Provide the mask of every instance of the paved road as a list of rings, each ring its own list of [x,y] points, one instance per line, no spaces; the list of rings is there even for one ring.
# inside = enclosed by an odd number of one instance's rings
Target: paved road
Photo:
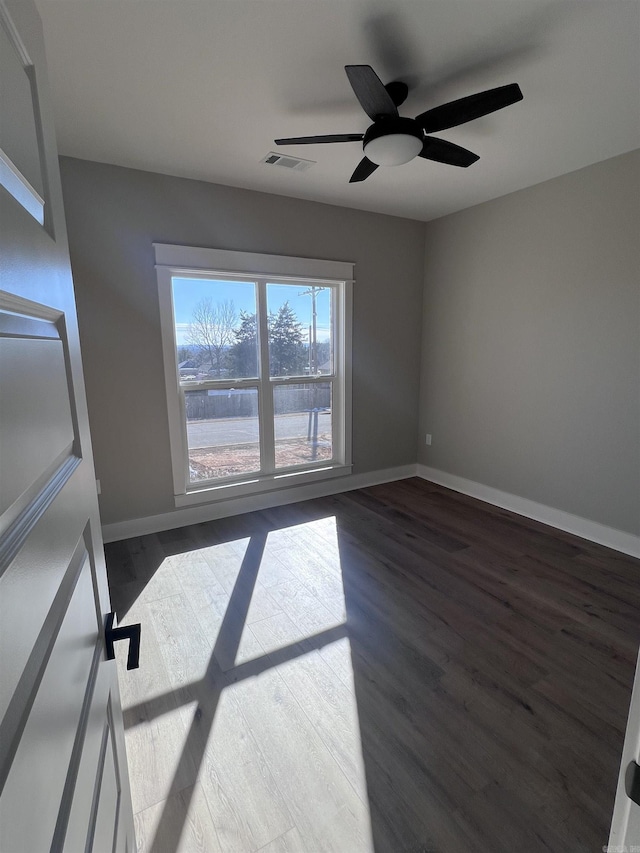
[[[257,419],[249,418],[230,418],[203,421],[198,419],[187,424],[188,444],[191,449],[230,445],[255,442],[259,440]],[[301,437],[306,440],[309,423],[309,415],[305,413],[279,416],[276,421],[276,439]],[[331,429],[331,413],[322,411],[318,416],[318,433],[328,433]]]

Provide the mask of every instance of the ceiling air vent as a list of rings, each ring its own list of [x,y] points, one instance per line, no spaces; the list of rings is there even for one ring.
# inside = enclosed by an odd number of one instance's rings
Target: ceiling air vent
[[[293,157],[288,155],[284,156],[270,151],[260,162],[270,165],[280,166],[293,171],[306,171],[317,162]]]

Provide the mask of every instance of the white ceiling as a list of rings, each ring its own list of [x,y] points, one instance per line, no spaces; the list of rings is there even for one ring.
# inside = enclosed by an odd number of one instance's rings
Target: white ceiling
[[[640,3],[635,0],[544,0],[392,0],[366,3],[345,0],[37,0],[43,21],[60,151],[66,155],[423,220],[432,219],[640,147]],[[381,168],[363,184],[347,183],[362,154],[360,143],[276,148],[275,137],[364,131],[370,123],[355,98],[343,69],[345,64],[371,64],[384,82],[403,78],[412,88],[400,114],[412,116],[440,103],[510,82],[520,83],[524,101],[439,136],[477,152],[482,159],[466,170],[418,159],[404,166]],[[265,165],[259,161],[272,149],[317,161],[306,173]]]

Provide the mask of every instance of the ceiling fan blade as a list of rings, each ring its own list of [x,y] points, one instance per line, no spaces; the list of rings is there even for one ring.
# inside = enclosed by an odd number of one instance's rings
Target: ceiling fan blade
[[[370,65],[346,65],[345,69],[350,83],[359,102],[366,113],[373,121],[382,116],[398,117],[398,111],[393,99]]]
[[[479,160],[479,155],[459,146],[447,141],[431,137],[427,137],[424,141],[422,150],[419,155],[420,157],[442,163],[460,167],[467,167]]]
[[[460,125],[503,108],[523,99],[522,93],[518,84],[509,84],[459,99],[429,110],[417,116],[416,121],[427,133],[436,132]]]
[[[378,168],[378,164],[375,164],[366,157],[364,157],[357,166],[350,179],[349,183],[359,182],[363,181],[367,178]]]
[[[304,137],[285,138],[273,140],[276,145],[301,144],[333,143],[363,141],[363,134],[333,134],[327,135]]]

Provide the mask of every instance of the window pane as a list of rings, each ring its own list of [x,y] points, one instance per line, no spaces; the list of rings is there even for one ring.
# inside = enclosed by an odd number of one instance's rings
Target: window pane
[[[332,436],[331,383],[313,383],[315,384],[278,385],[274,387],[274,423],[276,468],[282,468],[317,461],[325,461],[332,458]]]
[[[270,376],[297,376],[327,374],[332,374],[331,299],[331,287],[309,286],[302,284],[288,284],[268,283],[267,290],[268,327]]]
[[[186,391],[185,396],[189,466],[189,478],[191,483],[218,478],[256,472],[260,469],[259,431],[258,422],[258,390],[253,388],[228,390]]]
[[[254,378],[258,376],[258,347],[256,317],[256,287],[254,283],[210,279],[173,277],[172,281],[178,366],[181,380]]]

